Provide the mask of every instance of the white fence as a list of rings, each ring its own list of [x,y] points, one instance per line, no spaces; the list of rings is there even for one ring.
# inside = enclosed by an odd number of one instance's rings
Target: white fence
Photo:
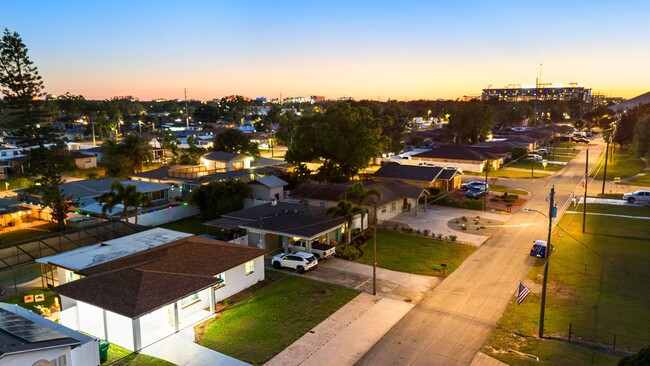
[[[176,206],[138,215],[138,224],[145,226],[155,226],[193,216],[200,212],[193,206],[189,205],[179,205],[181,206]],[[131,223],[135,223],[135,217],[131,216],[128,221]]]

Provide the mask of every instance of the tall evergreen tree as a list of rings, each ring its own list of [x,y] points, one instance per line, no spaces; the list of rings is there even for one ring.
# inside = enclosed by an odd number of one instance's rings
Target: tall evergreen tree
[[[28,50],[18,33],[5,29],[0,44],[0,86],[4,95],[6,108],[2,113],[2,128],[11,132],[18,140],[19,145],[29,147],[28,152],[30,159],[31,173],[37,177],[38,186],[32,187],[34,191],[39,191],[42,195],[44,204],[51,207],[53,211],[53,217],[61,230],[65,228],[65,219],[69,202],[59,187],[62,182],[61,176],[62,172],[71,166],[71,160],[64,141],[60,136],[59,131],[52,126],[48,113],[44,106],[44,101],[39,99],[45,94],[43,83],[37,69],[27,55]]]

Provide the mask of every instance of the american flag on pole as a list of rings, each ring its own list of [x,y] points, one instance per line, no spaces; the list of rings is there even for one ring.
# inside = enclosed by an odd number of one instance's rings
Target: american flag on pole
[[[519,288],[518,291],[518,298],[517,303],[519,306],[530,293],[530,291],[524,284],[520,282]]]

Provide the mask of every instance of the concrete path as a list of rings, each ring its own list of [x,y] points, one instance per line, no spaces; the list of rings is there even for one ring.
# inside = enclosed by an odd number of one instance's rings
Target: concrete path
[[[467,243],[478,246],[485,242],[490,237],[488,236],[471,234],[461,231],[450,229],[447,224],[450,220],[459,218],[464,216],[470,218],[478,216],[484,219],[505,222],[509,221],[512,215],[493,212],[486,212],[471,210],[440,206],[430,205],[426,211],[420,210],[417,217],[410,213],[401,214],[390,220],[392,221],[399,222],[420,230],[429,229],[432,234],[443,234],[444,236],[457,235],[457,241]]]
[[[548,220],[539,213],[520,210],[509,221],[508,227],[502,228],[461,264],[459,268],[435,288],[358,361],[360,365],[471,365],[494,328],[508,303],[513,300],[519,282],[526,274],[534,260],[527,254],[531,240],[546,237]],[[541,213],[549,209],[547,199],[551,186],[555,185],[557,207],[563,207],[580,181],[584,167],[586,152],[582,151],[561,172],[539,182],[526,206]],[[592,163],[603,150],[603,146],[593,144],[589,147]],[[537,224],[530,227],[524,224]]]
[[[377,296],[372,296],[372,266],[335,258],[319,262],[318,270],[306,272],[304,276],[317,280],[357,289],[363,292],[272,359],[266,364],[271,366],[316,365],[352,365],[378,341],[434,287],[442,281],[437,277],[418,275],[377,268]]]
[[[357,297],[341,308],[302,337],[265,364],[269,366],[320,365],[349,365],[353,364],[390,330],[401,318],[409,312],[414,305],[401,301],[385,298],[379,298],[362,292]]]
[[[141,353],[163,359],[176,365],[189,366],[244,366],[249,364],[226,355],[217,352],[194,343],[194,332],[193,327],[189,327],[141,350]]]

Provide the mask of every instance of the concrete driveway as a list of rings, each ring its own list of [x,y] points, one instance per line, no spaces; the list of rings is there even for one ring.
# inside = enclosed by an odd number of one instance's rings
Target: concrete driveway
[[[505,222],[509,221],[512,215],[455,208],[443,206],[429,205],[426,212],[420,209],[417,218],[410,212],[399,215],[391,219],[391,222],[398,222],[407,225],[412,228],[421,230],[428,229],[433,234],[442,234],[445,236],[456,235],[458,241],[478,246],[485,242],[490,236],[472,234],[462,231],[454,230],[448,227],[448,221],[464,216],[470,219],[474,217],[479,216],[484,219]]]

